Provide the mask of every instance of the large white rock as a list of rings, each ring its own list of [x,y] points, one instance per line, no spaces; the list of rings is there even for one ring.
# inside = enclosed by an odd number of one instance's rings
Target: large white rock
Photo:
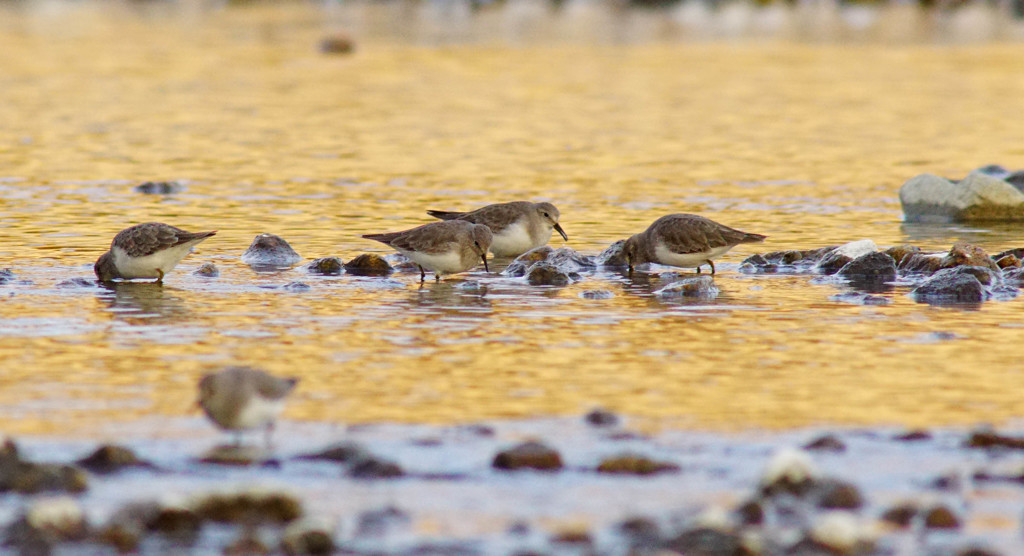
[[[921,174],[909,180],[901,188],[899,194],[906,222],[942,222],[965,221],[1024,221],[1024,193],[1005,180],[976,169],[961,181],[956,182],[931,174]]]

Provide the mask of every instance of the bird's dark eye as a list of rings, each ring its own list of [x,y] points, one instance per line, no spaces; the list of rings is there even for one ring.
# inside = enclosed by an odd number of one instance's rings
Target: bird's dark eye
[[[480,245],[479,242],[475,241],[474,240],[475,247],[476,245],[479,249]]]
[[[548,213],[546,211],[544,214],[545,217],[550,217]]]

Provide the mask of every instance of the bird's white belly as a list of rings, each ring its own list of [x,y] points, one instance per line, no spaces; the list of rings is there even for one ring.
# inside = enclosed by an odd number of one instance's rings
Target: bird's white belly
[[[243,406],[234,423],[234,430],[245,430],[265,427],[269,423],[273,422],[284,409],[284,400],[269,400],[257,396],[253,396],[248,403]]]
[[[461,272],[476,265],[471,263],[470,266],[463,265],[458,248],[453,245],[451,249],[445,252],[433,254],[400,250],[398,251],[425,269],[442,274],[454,273]]]
[[[713,248],[706,252],[685,254],[675,253],[666,248],[663,244],[658,244],[655,248],[656,263],[684,268],[693,268],[707,264],[707,261],[717,258],[731,249],[731,246],[726,246]]]
[[[532,238],[526,225],[520,221],[507,227],[499,234],[494,234],[490,248],[490,252],[497,257],[510,257],[520,255],[532,249],[546,244],[550,238],[552,230],[548,230],[547,238],[541,237],[537,242]]]
[[[159,278],[158,269],[167,274],[189,253],[193,244],[183,244],[158,251],[150,255],[142,257],[130,257],[125,250],[119,247],[113,247],[112,251],[117,269],[123,278],[129,279],[138,278]]]

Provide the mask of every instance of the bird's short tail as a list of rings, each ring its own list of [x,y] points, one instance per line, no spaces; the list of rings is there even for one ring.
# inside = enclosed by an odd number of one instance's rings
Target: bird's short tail
[[[741,243],[754,243],[763,242],[767,236],[759,234],[750,233],[746,233],[744,237],[741,241]]]

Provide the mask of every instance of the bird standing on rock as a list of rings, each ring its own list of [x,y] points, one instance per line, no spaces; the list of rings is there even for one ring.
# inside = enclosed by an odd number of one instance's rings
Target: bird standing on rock
[[[698,275],[703,264],[711,267],[711,275],[715,275],[715,268],[712,260],[724,254],[738,244],[760,242],[764,241],[767,236],[743,232],[723,225],[701,216],[690,214],[671,214],[657,219],[644,232],[631,236],[623,246],[623,253],[630,271],[633,271],[635,265],[651,262],[666,265],[687,268],[696,267]]]

